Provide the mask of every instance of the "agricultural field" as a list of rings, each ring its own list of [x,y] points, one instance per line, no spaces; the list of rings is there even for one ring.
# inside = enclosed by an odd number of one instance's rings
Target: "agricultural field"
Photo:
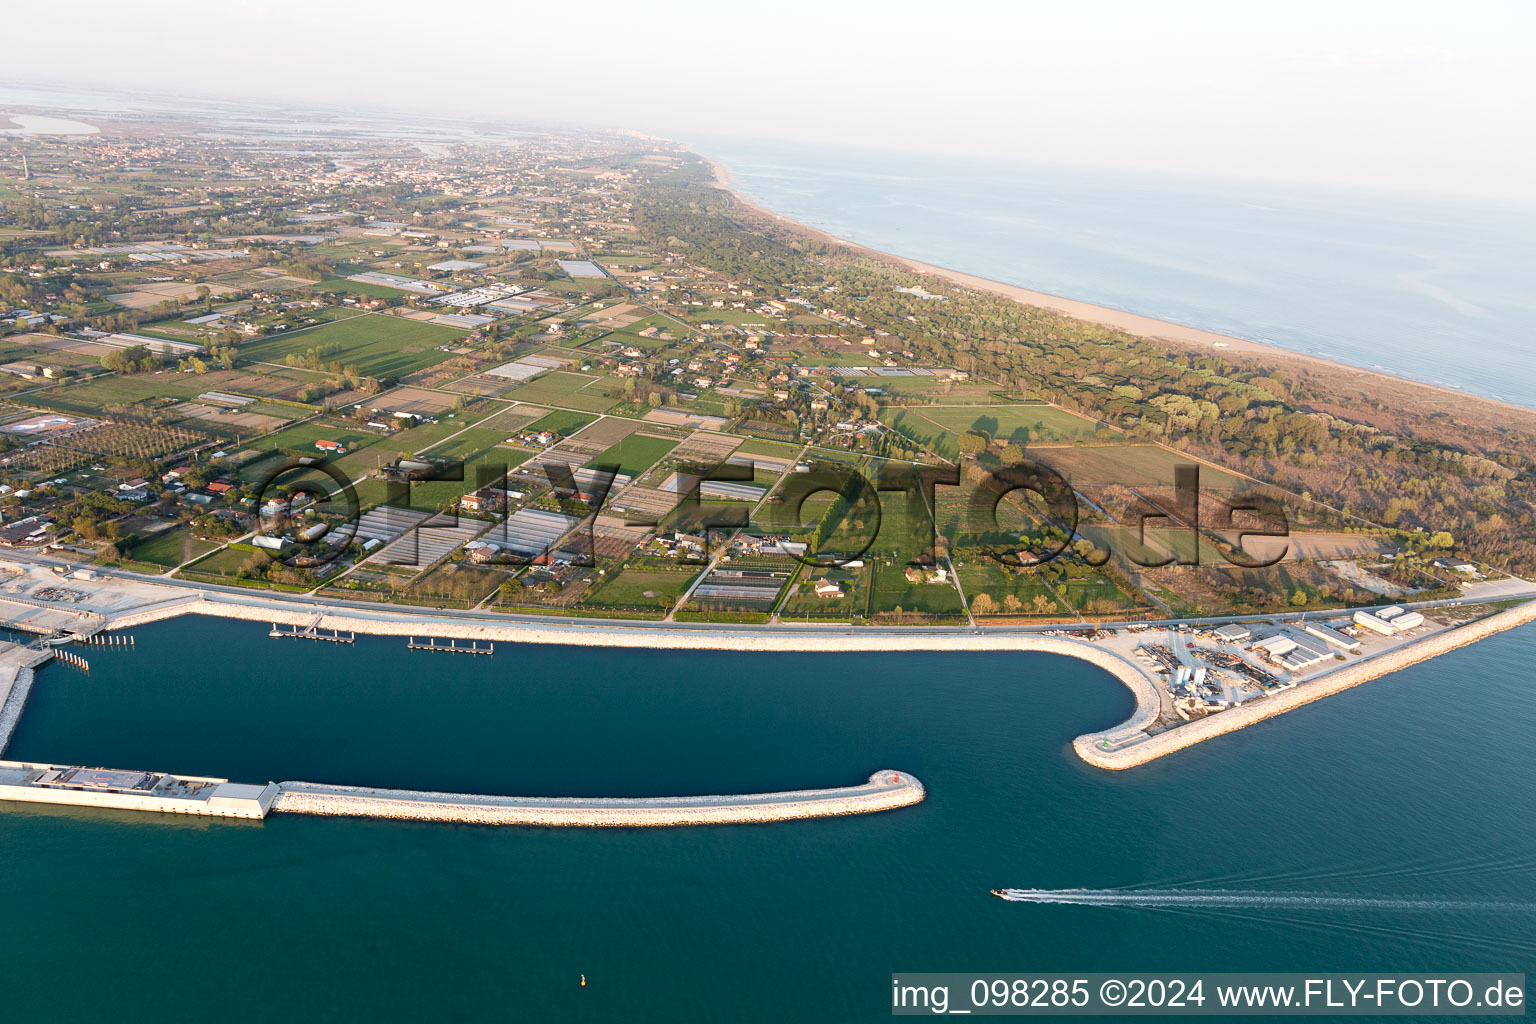
[[[599,465],[619,467],[618,472],[636,478],[678,446],[678,441],[639,433],[632,433],[616,445],[606,450],[587,463],[588,467]]]
[[[550,410],[539,406],[524,405],[513,407],[505,407],[476,424],[477,429],[495,430],[501,434],[504,440],[527,426],[540,417],[546,415]],[[491,403],[493,407],[498,403]]]
[[[682,339],[689,329],[668,317],[657,314],[627,325],[602,337],[601,341],[625,345],[652,351],[662,349]],[[640,332],[654,327],[657,333],[648,337],[642,336]]]
[[[402,377],[446,360],[451,356],[438,348],[464,338],[466,331],[384,314],[362,314],[319,326],[242,344],[238,350],[240,359],[280,363],[289,355],[303,356],[314,350],[325,363],[337,362],[357,366],[364,375]]]
[[[985,594],[995,610],[990,613],[1012,616],[1037,616],[1062,617],[1069,614],[1056,592],[1043,581],[1039,572],[1027,570],[1012,571],[992,560],[979,555],[956,561],[956,573],[975,614],[987,614],[976,610],[978,598]]]
[[[1128,613],[1136,608],[1136,603],[1111,581],[1101,575],[1087,576],[1069,576],[1058,581],[1055,586],[1059,596],[1078,614],[1102,616]]]
[[[510,573],[503,569],[474,565],[467,562],[446,561],[413,580],[405,589],[404,596],[410,603],[462,608],[473,607],[492,594],[502,583],[511,578]]]
[[[161,372],[130,375],[103,375],[34,393],[28,397],[35,404],[65,411],[93,414],[105,410],[122,409],[143,403],[148,407],[169,405],[178,400],[192,399],[209,389],[209,385],[197,375]]]
[[[235,547],[228,547],[215,552],[184,568],[178,575],[199,575],[217,577],[234,577],[242,567],[253,560],[259,560],[268,556],[253,548]]]
[[[100,354],[110,350],[104,347],[68,338],[34,334],[10,336],[0,340],[0,363],[33,363],[45,366],[55,366],[84,371],[100,371]],[[17,378],[16,383],[35,386],[35,382],[27,382]]]
[[[1048,441],[1071,440],[1096,436],[1100,428],[1096,423],[1049,405],[987,405],[983,406],[921,406],[905,409],[885,409],[880,414],[881,420],[951,461],[959,456],[958,435],[971,431],[984,432],[993,439],[1026,445]]]
[[[461,459],[496,446],[505,442],[507,435],[505,431],[476,426],[467,428],[460,433],[421,451],[422,456],[433,458]]]
[[[795,459],[801,450],[799,445],[778,442],[753,438],[747,438],[736,449],[736,454],[745,455],[755,455],[791,461]]]
[[[443,441],[474,423],[483,416],[483,407],[472,405],[456,412],[445,414],[437,423],[423,423],[389,435],[387,439],[389,450],[404,453],[420,453]]]
[[[551,431],[562,437],[568,437],[595,421],[598,417],[584,413],[561,410],[556,410],[527,425],[525,429],[529,432]]]
[[[882,390],[887,398],[894,399],[914,398],[926,401],[936,401],[943,405],[994,405],[1007,400],[1005,395],[997,392],[995,385],[985,382],[958,382],[935,376],[883,378],[872,384]],[[914,408],[921,409],[926,407],[919,403]]]
[[[314,285],[315,291],[330,294],[347,294],[365,297],[388,299],[397,298],[410,294],[406,291],[371,282],[352,281],[345,279],[327,279]]]
[[[1176,465],[1191,463],[1188,457],[1156,445],[1142,444],[1113,444],[1108,445],[1056,446],[1037,446],[1030,451],[1030,458],[1050,466],[1076,486],[1120,485],[1130,487],[1172,487]],[[1201,487],[1217,490],[1235,489],[1242,481],[1231,473],[1206,465],[1201,465]]]
[[[13,451],[0,459],[0,464],[13,471],[41,473],[51,475],[71,470],[106,457],[152,459],[189,448],[210,440],[209,435],[185,429],[144,424],[108,422],[86,427],[54,440],[42,441]]]
[[[873,568],[874,584],[868,607],[870,616],[881,621],[900,622],[915,622],[935,619],[952,620],[965,616],[959,592],[949,583],[911,583],[905,577],[905,567],[900,561],[882,560]]]
[[[868,566],[856,569],[806,569],[792,587],[792,592],[781,603],[778,614],[783,620],[822,621],[848,621],[857,616],[861,617],[867,612],[874,570]],[[817,581],[825,580],[836,583],[844,594],[842,598],[817,596],[814,589]]]
[[[563,406],[597,412],[605,412],[617,402],[604,394],[603,377],[556,370],[505,393],[504,397],[515,401],[552,406]]]
[[[161,532],[133,544],[126,554],[126,558],[133,561],[171,568],[206,554],[218,548],[219,544],[194,537],[188,527],[182,526]]]
[[[286,428],[252,442],[250,447],[262,451],[289,451],[312,457],[321,457],[323,453],[314,447],[317,440],[330,440],[345,445],[349,453],[384,440],[380,435],[360,430],[353,426],[331,421],[313,421]]]
[[[582,601],[583,607],[617,611],[627,609],[669,612],[701,570],[699,566],[669,565],[659,560],[645,559],[631,563],[610,576],[593,591],[588,593]]]
[[[413,481],[410,486],[410,507],[421,510],[439,510],[454,507],[466,491],[474,490],[482,479],[489,481],[499,478],[506,471],[519,465],[531,456],[527,451],[500,447],[494,447],[462,459],[462,480],[437,480]]]

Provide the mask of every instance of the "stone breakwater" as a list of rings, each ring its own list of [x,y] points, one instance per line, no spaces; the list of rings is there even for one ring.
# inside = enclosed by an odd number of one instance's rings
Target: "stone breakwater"
[[[748,795],[644,798],[553,798],[507,797],[284,782],[271,808],[273,812],[499,825],[602,827],[642,827],[760,823],[872,813],[913,805],[925,799],[925,788],[915,777],[903,772],[882,769],[861,786]]]
[[[31,667],[10,668],[0,668],[0,676],[9,675],[11,679],[0,678],[0,691],[4,691],[4,697],[0,701],[0,756],[4,753],[20,718],[34,681],[34,671]]]
[[[1130,660],[1086,641],[1026,634],[931,632],[898,633],[864,629],[857,632],[756,632],[732,628],[704,629],[691,627],[617,626],[595,621],[571,620],[560,624],[523,621],[486,621],[436,617],[424,609],[369,608],[353,610],[324,605],[306,606],[264,601],[258,595],[250,598],[214,595],[114,615],[105,628],[118,630],[184,615],[204,615],[251,621],[384,636],[411,636],[537,644],[628,648],[803,653],[933,651],[1036,651],[1082,658],[1110,672],[1132,689],[1140,704],[1149,697],[1154,705],[1149,723],[1155,719],[1156,691],[1149,676]]]
[[[1536,619],[1536,600],[1448,630],[1353,665],[1347,666],[1300,684],[1294,688],[1171,729],[1130,745],[1124,745],[1125,727],[1076,737],[1073,749],[1085,761],[1102,769],[1119,770],[1132,768],[1212,738],[1238,730],[1357,685],[1530,622]]]
[[[52,659],[55,653],[49,648],[38,649],[10,644],[0,656],[0,756],[4,753],[17,726],[35,681],[34,668]]]

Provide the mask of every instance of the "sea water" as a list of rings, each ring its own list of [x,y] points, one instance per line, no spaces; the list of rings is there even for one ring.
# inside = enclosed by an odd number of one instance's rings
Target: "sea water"
[[[1506,208],[1358,193],[1336,193],[849,150],[705,139],[692,148],[727,164],[736,187],[769,208],[859,244],[990,279],[1536,407],[1536,208]]]
[[[1536,781],[1529,750],[1536,723],[1536,628],[1517,629],[1123,774],[1093,769],[1072,755],[1072,737],[1123,720],[1133,704],[1122,684],[1083,661],[1042,654],[753,654],[502,645],[488,658],[406,651],[404,638],[359,637],[354,646],[268,638],[265,624],[188,618],[137,629],[134,648],[88,648],[89,674],[56,663],[43,668],[7,757],[223,776],[246,782],[300,780],[530,795],[649,795],[751,792],[860,783],[877,768],[910,770],[928,786],[928,800],[910,809],[864,816],[763,825],[613,830],[509,828],[278,815],[258,823],[0,804],[5,926],[14,943],[0,970],[8,1020],[514,1019],[548,1021],[872,1021],[886,1019],[892,971],[1298,971],[1527,970],[1536,952]],[[1008,904],[987,894],[995,887],[1203,893],[1208,898]]]

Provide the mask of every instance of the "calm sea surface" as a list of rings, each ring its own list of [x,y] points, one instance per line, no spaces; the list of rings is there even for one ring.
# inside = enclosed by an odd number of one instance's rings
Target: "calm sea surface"
[[[1072,736],[1122,719],[1132,704],[1120,684],[1083,662],[1043,655],[778,655],[499,646],[491,659],[406,653],[403,639],[363,638],[353,647],[268,639],[261,624],[187,619],[138,630],[133,650],[88,649],[90,675],[56,663],[42,670],[8,757],[211,774],[252,782],[291,779],[544,795],[633,795],[754,791],[857,783],[878,767],[910,769],[929,786],[930,799],[916,808],[865,817],[759,826],[617,831],[502,829],[277,815],[258,824],[0,805],[5,925],[13,947],[1,971],[7,1020],[520,1019],[546,1021],[873,1021],[887,1018],[891,970],[1532,970],[1536,943],[1536,778],[1529,747],[1536,730],[1536,629],[1520,629],[1126,774],[1091,770],[1070,754]],[[1004,904],[986,894],[993,887],[1238,889],[1439,901],[1429,910],[1167,907],[1148,909]]]
[[[696,141],[693,148],[727,162],[740,189],[770,208],[861,244],[1001,281],[1536,407],[1536,209],[1494,209],[1359,195],[1342,195],[932,159],[846,150],[795,148],[715,139]]]

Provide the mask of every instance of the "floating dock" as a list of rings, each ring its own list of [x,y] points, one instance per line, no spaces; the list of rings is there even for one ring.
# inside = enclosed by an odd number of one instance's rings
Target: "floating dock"
[[[302,628],[295,626],[286,629],[274,622],[268,635],[274,638],[289,637],[348,644],[355,643],[355,633],[349,632],[346,636],[342,636],[337,629],[328,634],[321,632],[315,624]]]
[[[479,646],[477,641],[469,640],[466,645],[459,645],[456,640],[450,639],[443,643],[438,643],[435,638],[428,638],[425,642],[419,641],[414,637],[409,637],[408,649],[454,653],[464,653],[478,655],[490,655],[494,653],[494,642],[489,642],[483,647]]]

